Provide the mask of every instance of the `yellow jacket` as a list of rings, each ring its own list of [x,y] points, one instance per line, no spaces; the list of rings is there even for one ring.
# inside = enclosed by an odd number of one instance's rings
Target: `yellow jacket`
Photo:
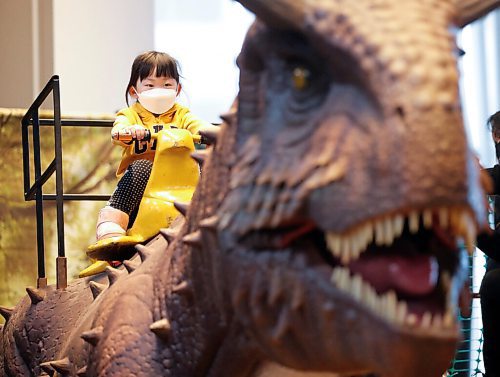
[[[166,127],[171,128],[181,128],[189,130],[193,134],[197,134],[200,128],[208,123],[195,117],[188,108],[176,103],[169,111],[157,116],[146,110],[138,101],[131,106],[119,111],[113,126],[112,132],[118,131],[127,126],[134,125],[141,125],[148,129],[152,134],[157,132]],[[117,176],[121,176],[130,164],[134,161],[140,159],[147,159],[153,161],[156,147],[156,141],[152,140],[148,142],[135,140],[129,143],[114,140],[113,143],[123,147],[122,159],[116,173]]]

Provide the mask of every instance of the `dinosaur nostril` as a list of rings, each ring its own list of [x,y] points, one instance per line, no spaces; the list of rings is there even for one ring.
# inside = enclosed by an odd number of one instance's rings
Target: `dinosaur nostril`
[[[399,106],[397,107],[396,107],[395,111],[398,116],[403,119],[405,118],[405,113],[404,109],[400,106]]]

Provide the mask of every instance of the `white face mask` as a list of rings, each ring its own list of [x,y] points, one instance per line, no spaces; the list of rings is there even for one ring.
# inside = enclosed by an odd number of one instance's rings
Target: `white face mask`
[[[169,88],[154,88],[149,90],[138,93],[138,99],[142,106],[149,111],[155,114],[162,114],[171,109],[175,102],[176,96],[176,90]]]

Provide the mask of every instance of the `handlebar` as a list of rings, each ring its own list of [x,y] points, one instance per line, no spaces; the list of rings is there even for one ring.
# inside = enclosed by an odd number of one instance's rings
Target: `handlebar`
[[[116,131],[111,134],[112,139],[116,141],[120,141],[126,143],[130,142],[136,139],[132,134],[131,132],[128,132],[124,130],[119,130],[121,131]],[[141,140],[148,141],[152,140],[151,139],[151,133],[150,131],[146,129],[145,137]]]
[[[112,132],[111,136],[113,140],[120,141],[126,143],[128,143],[136,139],[132,134],[131,132],[126,132],[128,131],[120,130],[122,131]],[[145,141],[149,141],[156,138],[156,134],[151,134],[151,132],[147,129],[146,128],[145,137],[141,140]],[[202,138],[201,135],[195,134],[196,135],[192,135],[193,141],[196,143],[200,143]]]

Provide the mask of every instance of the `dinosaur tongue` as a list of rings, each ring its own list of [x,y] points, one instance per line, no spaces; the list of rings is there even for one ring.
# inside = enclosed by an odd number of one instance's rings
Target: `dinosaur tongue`
[[[434,289],[438,280],[438,263],[434,257],[427,255],[421,255],[405,256],[390,254],[386,254],[376,255],[377,254],[366,255],[348,265],[352,273],[361,275],[365,281],[369,282],[372,287],[379,293],[385,292],[389,290],[393,290],[400,295],[415,296],[422,296],[431,293]]]

